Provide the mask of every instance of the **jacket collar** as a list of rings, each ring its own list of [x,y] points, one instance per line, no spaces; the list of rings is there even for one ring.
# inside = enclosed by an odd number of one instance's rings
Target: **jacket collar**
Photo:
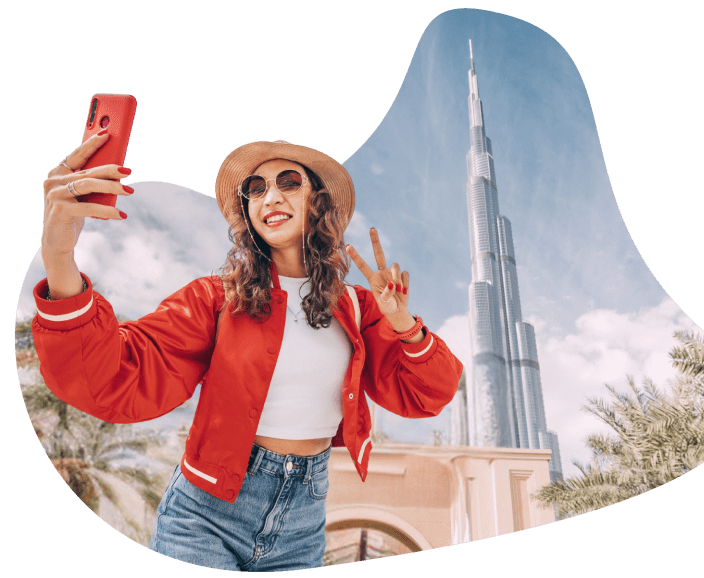
[[[278,275],[276,267],[273,260],[271,260],[270,263],[271,278],[272,286],[275,289],[279,290],[281,289]]]

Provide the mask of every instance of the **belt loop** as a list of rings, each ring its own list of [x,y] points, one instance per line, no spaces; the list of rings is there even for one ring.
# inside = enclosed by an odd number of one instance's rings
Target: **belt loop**
[[[313,459],[310,457],[307,458],[306,468],[306,472],[304,480],[304,482],[302,483],[306,484],[310,481],[312,473],[313,465]]]
[[[249,473],[252,475],[256,474],[259,467],[264,456],[266,450],[260,446],[256,446],[257,448],[257,454],[252,464],[249,469]]]

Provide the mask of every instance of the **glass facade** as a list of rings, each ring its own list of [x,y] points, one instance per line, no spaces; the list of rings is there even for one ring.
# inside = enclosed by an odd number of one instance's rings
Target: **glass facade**
[[[468,205],[472,279],[469,289],[469,308],[471,363],[466,369],[466,387],[461,396],[467,407],[466,426],[459,424],[453,428],[456,437],[466,428],[468,445],[545,449],[553,451],[549,466],[551,479],[562,479],[557,435],[547,429],[534,327],[522,320],[521,306],[511,223],[506,217],[499,214],[498,195],[491,142],[485,135],[484,121],[470,41],[469,99],[470,147],[467,157],[468,180],[466,193]]]

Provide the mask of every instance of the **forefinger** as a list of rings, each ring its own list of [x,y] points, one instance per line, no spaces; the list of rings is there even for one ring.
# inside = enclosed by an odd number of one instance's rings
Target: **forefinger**
[[[377,265],[379,270],[386,268],[386,262],[384,253],[379,240],[378,234],[375,228],[371,228],[370,233],[373,249]]]
[[[99,148],[103,146],[109,137],[108,130],[105,129],[92,136],[84,142],[76,149],[66,157],[65,162],[74,172],[80,170]],[[60,164],[49,173],[49,177],[58,174],[65,174],[68,170],[64,165]]]
[[[372,270],[361,257],[351,245],[347,245],[346,250],[348,254],[365,277],[368,281],[373,274]]]

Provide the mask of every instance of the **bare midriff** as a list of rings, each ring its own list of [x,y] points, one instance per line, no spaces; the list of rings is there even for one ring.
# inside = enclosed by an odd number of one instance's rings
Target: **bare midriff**
[[[255,438],[255,443],[263,447],[276,453],[284,455],[309,456],[313,456],[324,452],[331,444],[332,438],[327,438],[300,440],[291,440],[274,438],[257,435]]]

